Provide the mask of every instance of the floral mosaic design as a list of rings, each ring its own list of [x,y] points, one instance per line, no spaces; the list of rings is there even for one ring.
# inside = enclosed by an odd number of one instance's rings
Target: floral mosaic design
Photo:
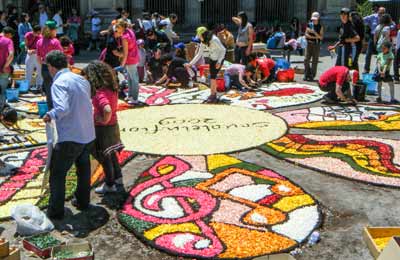
[[[341,136],[309,135],[289,134],[279,139],[262,146],[261,149],[277,157],[302,166],[334,175],[373,184],[395,187],[400,187],[400,167],[398,166],[400,162],[400,141],[395,140],[361,137]]]
[[[337,106],[315,107],[295,110],[275,114],[286,120],[291,127],[309,129],[332,130],[372,131],[393,131],[400,130],[400,107],[383,105],[359,105],[354,107],[350,106]]]
[[[120,222],[145,242],[159,249],[175,255],[199,258],[216,259],[243,259],[290,250],[303,242],[320,223],[320,210],[315,199],[289,180],[273,171],[237,159],[226,155],[212,155],[208,156],[167,156],[160,159],[149,169],[141,174],[130,192],[130,196],[118,216]]]
[[[229,91],[221,97],[221,101],[227,102],[231,105],[245,107],[250,109],[267,110],[298,105],[303,105],[321,100],[324,94],[318,87],[309,85],[290,83],[291,84],[283,83],[274,83],[269,85],[265,85],[261,87],[255,92],[242,93],[234,90]]]
[[[21,204],[30,204],[37,205],[41,207],[46,207],[48,203],[48,194],[42,196],[41,189],[44,175],[43,170],[46,164],[47,156],[47,148],[40,148],[32,150],[5,154],[0,156],[0,159],[5,163],[0,172],[0,219],[5,219],[10,217],[10,211],[12,207]],[[75,173],[75,169],[71,169],[66,178],[66,197],[69,198],[75,193],[77,179]],[[95,185],[104,179],[104,173],[102,167],[93,162],[91,181],[92,185]],[[123,165],[135,155],[131,152],[122,151],[119,156],[119,162]]]

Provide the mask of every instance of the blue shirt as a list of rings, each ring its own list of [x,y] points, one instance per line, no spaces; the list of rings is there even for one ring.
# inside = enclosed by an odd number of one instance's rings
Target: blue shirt
[[[379,24],[380,20],[380,18],[379,14],[375,13],[374,14],[367,16],[363,18],[365,25],[367,25],[371,30],[371,34],[375,34],[376,29]],[[392,22],[392,24],[390,27],[392,30],[396,28],[396,26],[394,22]]]
[[[63,69],[56,74],[51,88],[51,92],[53,100],[53,104],[54,108],[47,113],[56,123],[58,138],[58,143],[69,141],[82,144],[86,144],[92,142],[95,138],[95,130],[94,125],[90,86],[89,82],[81,76],[73,73],[68,69]]]
[[[18,32],[19,38],[19,42],[24,42],[25,40],[25,34],[31,31],[32,31],[32,27],[30,23],[20,23],[18,26]]]

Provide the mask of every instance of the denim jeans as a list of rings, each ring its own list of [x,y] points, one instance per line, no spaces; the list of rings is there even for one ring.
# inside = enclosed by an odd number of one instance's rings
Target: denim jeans
[[[128,91],[129,97],[136,101],[138,100],[139,90],[139,76],[136,63],[132,65],[126,65],[125,67],[127,71],[128,76],[128,87],[129,87]]]
[[[77,186],[75,194],[75,197],[79,206],[83,208],[87,207],[90,202],[90,181],[91,175],[90,154],[91,144],[82,144],[71,142],[63,142],[56,144],[51,157],[50,174],[49,183],[50,181],[50,191],[49,208],[48,212],[53,215],[62,215],[64,212],[65,190],[67,172],[71,169],[72,165],[75,164],[77,177]]]
[[[50,73],[46,64],[43,64],[42,67],[41,72],[43,80],[43,91],[44,91],[46,95],[46,99],[49,111],[53,108],[53,105],[51,91],[51,87],[53,80],[53,79]]]
[[[35,69],[37,74],[36,77],[36,83],[35,83],[37,87],[41,86],[43,84],[43,80],[41,72],[41,66],[38,61],[37,56],[36,54],[27,54],[25,62],[26,68],[26,80],[28,80],[29,84],[31,84],[33,72],[34,72]]]
[[[344,45],[338,47],[336,66],[344,66],[350,68],[350,65],[349,60],[352,52],[352,48],[351,45]]]
[[[2,111],[6,103],[6,90],[8,86],[9,82],[9,74],[7,73],[3,73],[5,74],[0,74],[0,111]]]

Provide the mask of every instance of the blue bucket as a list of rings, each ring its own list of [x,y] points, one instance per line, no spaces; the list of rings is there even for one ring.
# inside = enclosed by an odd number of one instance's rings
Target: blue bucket
[[[19,90],[17,89],[6,89],[6,98],[8,102],[17,102],[18,100],[19,94]]]
[[[29,85],[30,85],[28,80],[19,80],[15,82],[18,84],[19,88],[19,92],[22,93],[27,93],[29,90]]]
[[[378,93],[378,84],[377,82],[373,80],[374,74],[363,74],[363,81],[366,85],[367,86],[366,93],[369,95],[377,95]]]
[[[42,117],[48,112],[48,106],[46,101],[40,101],[42,102],[37,102],[39,116]]]

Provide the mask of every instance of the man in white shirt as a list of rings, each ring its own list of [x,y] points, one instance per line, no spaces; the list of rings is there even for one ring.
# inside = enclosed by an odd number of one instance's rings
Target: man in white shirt
[[[163,20],[163,22],[165,22],[167,26],[166,27],[165,32],[167,36],[171,43],[172,45],[174,41],[175,40],[179,39],[179,37],[173,29],[174,26],[177,22],[178,18],[176,14],[173,13],[169,15],[169,18]]]
[[[40,5],[39,8],[39,26],[40,24],[41,28],[43,28],[48,20],[48,16],[44,5]]]
[[[57,26],[57,37],[59,37],[63,35],[64,34],[63,29],[63,20],[61,16],[62,15],[62,11],[61,9],[54,15],[53,20],[56,22]]]

